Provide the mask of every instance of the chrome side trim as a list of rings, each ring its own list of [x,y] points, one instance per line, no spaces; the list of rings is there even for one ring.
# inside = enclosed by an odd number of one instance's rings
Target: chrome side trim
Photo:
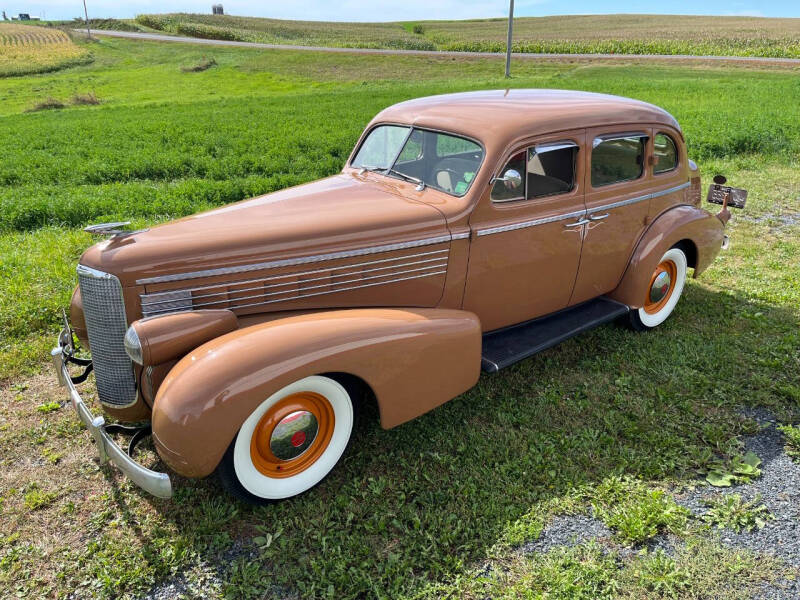
[[[324,254],[278,260],[239,266],[218,268],[185,273],[150,277],[136,280],[136,285],[143,285],[177,281],[222,275],[241,273],[258,270],[315,263],[323,261],[350,258],[354,257],[442,243],[451,242],[452,236],[448,234],[424,239],[409,241]]]
[[[469,239],[471,235],[471,232],[467,231],[462,233],[452,234],[451,239],[452,240]]]
[[[656,192],[628,199],[625,200],[588,209],[589,214],[629,205],[643,201],[663,196],[689,187],[691,185],[688,181],[677,186]]]
[[[589,215],[599,212],[636,203],[642,201],[663,196],[689,187],[692,183],[688,182],[663,190],[613,203],[595,207],[587,210],[582,210],[555,216],[537,219],[506,225],[477,230],[476,234],[479,236],[488,235],[521,229],[554,222],[580,216]]]
[[[526,221],[500,226],[477,230],[477,235],[480,236],[488,235],[521,229],[568,219],[583,216],[587,211],[583,209],[578,211]]]
[[[293,272],[248,280],[226,282],[194,288],[184,288],[167,292],[158,292],[141,295],[143,309],[160,304],[175,302],[174,298],[168,296],[162,300],[154,299],[175,292],[190,293],[187,297],[189,301],[202,298],[225,295],[271,288],[283,287],[336,278],[352,276],[362,273],[367,273],[402,268],[415,265],[442,261],[447,262],[447,256],[433,256],[449,252],[449,250],[440,250],[359,263],[301,272]],[[282,279],[295,279],[304,278],[300,281],[267,284],[267,282]],[[398,263],[363,270],[363,266],[391,263]],[[222,291],[199,294],[193,294],[197,292],[219,289],[224,287],[229,288]],[[428,256],[434,257],[406,262],[398,262],[407,259],[413,259]],[[229,289],[233,286],[254,285],[257,287]],[[335,271],[340,271],[353,268],[354,272],[331,273]],[[321,277],[303,278],[309,275],[316,275],[325,274]]]
[[[238,304],[228,307],[232,309],[247,308],[254,306],[258,306],[280,302],[295,301],[317,296],[358,289],[382,285],[404,281],[423,278],[447,273],[447,269],[405,277],[397,278],[390,280],[358,285],[343,287],[331,290],[327,290],[300,295],[242,304]],[[255,299],[276,294],[272,293],[242,298],[243,299]],[[194,308],[221,303],[217,302],[205,303],[193,306]],[[168,314],[169,310],[163,311],[153,311],[150,315]],[[238,299],[228,300],[222,302],[234,302]],[[291,292],[278,292],[284,294]]]
[[[72,406],[92,436],[97,446],[101,464],[111,460],[132,482],[147,492],[157,497],[169,499],[172,495],[172,488],[170,478],[168,474],[150,470],[135,461],[114,442],[105,429],[105,422],[102,416],[95,417],[83,401],[70,377],[64,358],[64,350],[60,345],[51,350],[51,356],[57,377],[61,385],[67,388]]]

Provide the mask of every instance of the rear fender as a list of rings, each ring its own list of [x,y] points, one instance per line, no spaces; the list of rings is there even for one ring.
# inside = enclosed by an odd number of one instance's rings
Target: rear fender
[[[703,209],[687,205],[680,205],[665,212],[655,219],[643,236],[637,247],[618,287],[607,296],[633,308],[641,308],[650,279],[664,253],[679,242],[687,240],[693,244],[696,250],[696,263],[694,267],[694,277],[698,276],[711,264],[718,254],[722,246],[724,225],[715,217]]]
[[[282,319],[248,327],[223,335],[196,348],[178,362],[160,387],[154,403],[152,421],[153,437],[159,454],[172,469],[187,477],[204,477],[213,471],[244,421],[261,402],[288,384],[311,375],[335,372],[347,373],[364,379],[377,397],[382,427],[390,428],[421,415],[472,387],[478,381],[481,355],[481,330],[478,318],[470,312],[441,309],[357,309],[314,313]]]

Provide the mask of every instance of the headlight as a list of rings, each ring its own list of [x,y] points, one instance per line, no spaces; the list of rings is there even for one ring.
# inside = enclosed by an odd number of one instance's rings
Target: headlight
[[[134,327],[130,326],[127,331],[124,338],[124,347],[126,352],[131,359],[131,360],[140,365],[144,364],[143,363],[142,346],[138,335]]]

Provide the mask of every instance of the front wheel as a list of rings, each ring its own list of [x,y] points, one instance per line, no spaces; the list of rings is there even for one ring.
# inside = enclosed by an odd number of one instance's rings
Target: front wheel
[[[324,376],[310,376],[286,386],[262,402],[244,422],[218,467],[218,474],[225,488],[236,497],[252,504],[262,504],[295,496],[308,490],[323,480],[337,463],[349,443],[354,421],[353,399],[347,389],[335,380]]]
[[[648,287],[644,292],[643,304],[641,308],[631,310],[629,314],[630,324],[636,330],[643,331],[651,329],[659,325],[667,319],[674,309],[682,293],[686,279],[688,263],[685,253],[679,247],[673,247],[664,254],[649,281]]]

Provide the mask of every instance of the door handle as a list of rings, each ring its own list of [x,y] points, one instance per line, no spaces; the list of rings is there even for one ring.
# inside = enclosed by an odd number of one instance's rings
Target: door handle
[[[610,213],[606,213],[602,215],[591,215],[589,216],[589,220],[594,221],[599,221],[609,217]]]
[[[575,222],[571,223],[567,223],[563,226],[568,227],[572,227],[581,226],[585,224],[590,222],[588,219],[582,218],[581,219]]]

